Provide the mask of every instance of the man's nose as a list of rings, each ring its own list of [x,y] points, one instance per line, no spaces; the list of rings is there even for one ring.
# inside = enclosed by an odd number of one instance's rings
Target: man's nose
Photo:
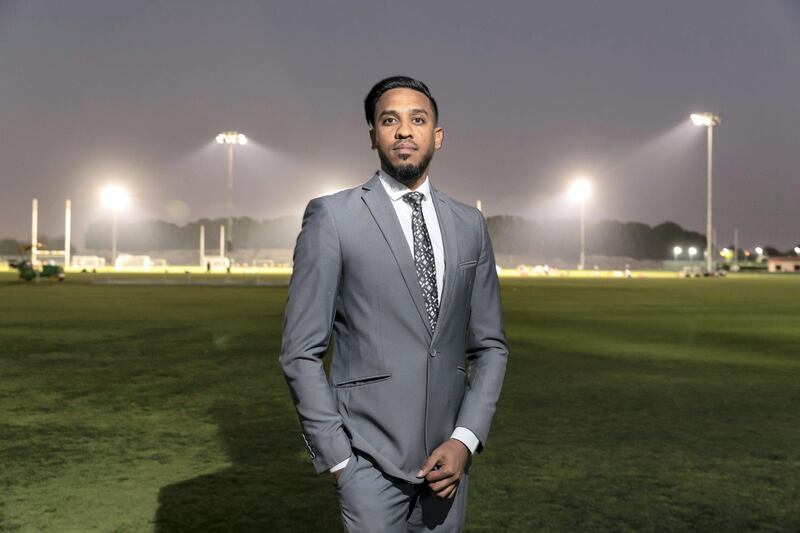
[[[395,134],[396,138],[402,139],[407,138],[413,137],[412,131],[409,125],[406,121],[400,121],[397,129]]]

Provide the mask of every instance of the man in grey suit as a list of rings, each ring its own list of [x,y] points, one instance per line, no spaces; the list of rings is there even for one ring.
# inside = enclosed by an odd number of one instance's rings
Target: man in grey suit
[[[471,455],[484,447],[503,381],[508,353],[503,324],[495,259],[485,221],[479,210],[456,201],[432,186],[428,174],[430,161],[443,142],[444,131],[438,124],[438,106],[424,83],[404,76],[384,79],[373,87],[364,102],[372,148],[378,152],[381,168],[361,186],[311,200],[306,209],[294,253],[294,267],[286,306],[280,362],[300,419],[304,439],[317,473],[333,471],[345,527],[350,532],[458,531],[463,527]],[[329,378],[325,373],[322,362],[333,330],[334,346]]]

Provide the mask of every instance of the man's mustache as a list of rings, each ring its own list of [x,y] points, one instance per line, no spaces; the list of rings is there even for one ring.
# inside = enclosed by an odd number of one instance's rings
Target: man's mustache
[[[418,150],[418,146],[415,142],[408,140],[405,140],[401,141],[395,142],[392,148],[396,149],[402,146],[410,146],[415,149]]]

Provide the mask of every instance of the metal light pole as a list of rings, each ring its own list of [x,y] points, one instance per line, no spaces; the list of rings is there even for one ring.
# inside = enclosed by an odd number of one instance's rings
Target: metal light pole
[[[245,135],[236,131],[226,131],[216,135],[216,142],[219,144],[226,144],[228,153],[227,166],[227,180],[228,200],[227,204],[228,212],[226,233],[229,245],[228,248],[233,250],[233,224],[232,220],[233,206],[233,165],[234,145],[245,145],[248,141]]]
[[[117,255],[117,212],[115,209],[112,213],[112,254],[111,263],[114,267]]]
[[[585,178],[577,178],[572,184],[569,191],[571,198],[580,203],[580,261],[578,267],[579,270],[585,270],[585,205],[591,193],[591,183]]]
[[[713,127],[717,125],[721,122],[721,117],[710,113],[705,112],[691,114],[690,118],[696,126],[707,126],[707,217],[706,240],[706,271],[710,273],[713,269],[712,242],[713,235],[712,212],[712,172],[713,150]]]
[[[128,207],[130,200],[128,193],[125,189],[117,186],[111,186],[104,189],[101,194],[102,201],[104,206],[112,211],[112,256],[110,261],[114,267],[117,255],[117,226],[118,212]]]
[[[581,248],[580,255],[580,260],[579,269],[584,271],[585,267],[585,202],[581,200],[580,207],[580,244]]]
[[[38,199],[34,198],[32,201],[32,224],[31,247],[31,265],[35,266],[37,261],[38,241]]]

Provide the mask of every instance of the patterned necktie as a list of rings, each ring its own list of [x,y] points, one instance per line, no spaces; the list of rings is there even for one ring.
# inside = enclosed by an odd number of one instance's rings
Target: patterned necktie
[[[412,207],[412,225],[414,258],[417,274],[423,293],[426,309],[432,330],[435,330],[439,309],[435,263],[432,245],[420,205],[424,194],[414,191],[405,194],[402,199]]]

